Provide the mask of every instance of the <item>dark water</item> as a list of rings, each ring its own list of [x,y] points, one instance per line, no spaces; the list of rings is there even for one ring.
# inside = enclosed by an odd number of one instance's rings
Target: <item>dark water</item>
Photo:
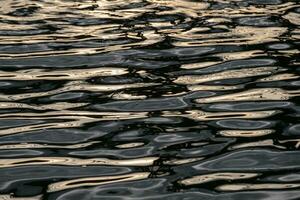
[[[192,200],[196,199],[215,200],[300,200],[300,109],[299,105],[300,87],[299,71],[300,17],[300,3],[296,0],[130,0],[1,0],[0,11],[0,172],[0,200],[36,200],[41,199],[74,200],[136,200],[145,199]]]

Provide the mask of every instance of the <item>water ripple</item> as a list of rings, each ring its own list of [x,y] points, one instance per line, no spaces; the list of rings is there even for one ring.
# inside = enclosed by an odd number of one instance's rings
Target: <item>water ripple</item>
[[[225,199],[290,200],[300,199],[300,160],[299,156],[300,140],[299,110],[300,82],[299,76],[300,3],[295,0],[209,0],[202,1],[174,0],[81,0],[74,1],[65,0],[6,0],[1,2],[0,15],[0,200],[14,200],[125,199],[129,200],[146,199],[194,199],[221,200]]]

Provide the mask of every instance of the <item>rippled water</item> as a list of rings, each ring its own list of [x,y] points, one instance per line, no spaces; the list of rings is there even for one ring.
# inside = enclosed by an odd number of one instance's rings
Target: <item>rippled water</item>
[[[106,199],[119,200],[160,199],[179,200],[183,199],[232,200],[293,200],[300,199],[300,109],[299,105],[300,87],[299,71],[300,17],[300,3],[296,0],[97,0],[1,0],[0,12],[0,196],[0,200],[38,200],[42,199],[73,200],[87,200]]]

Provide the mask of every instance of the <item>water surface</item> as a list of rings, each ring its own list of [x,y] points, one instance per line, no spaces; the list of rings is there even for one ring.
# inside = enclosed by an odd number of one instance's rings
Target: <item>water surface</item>
[[[300,85],[299,73],[300,15],[300,3],[296,0],[126,0],[2,0],[0,10],[0,200],[7,200],[93,200],[100,199],[117,200],[162,199],[179,200],[183,199],[232,200],[248,199],[265,200],[300,200],[300,109],[299,105]]]

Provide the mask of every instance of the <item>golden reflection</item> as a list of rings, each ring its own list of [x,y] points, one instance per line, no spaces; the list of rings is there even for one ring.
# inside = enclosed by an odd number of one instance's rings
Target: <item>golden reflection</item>
[[[135,142],[133,143],[128,143],[124,144],[116,145],[116,147],[122,149],[126,149],[138,147],[142,146],[145,144],[142,142]]]
[[[0,114],[1,119],[25,119],[23,118],[30,119],[42,119],[40,120],[54,119],[77,120],[81,119],[92,120],[97,120],[99,119],[104,120],[108,119],[109,120],[113,120],[131,118],[129,119],[137,118],[141,118],[146,117],[148,113],[146,112],[101,112],[81,111],[57,110],[59,111],[54,111],[39,113],[26,113],[22,114],[16,113]]]
[[[35,131],[47,129],[53,129],[81,127],[85,124],[93,122],[101,121],[120,120],[139,119],[147,117],[147,112],[131,112],[133,113],[125,112],[119,112],[121,113],[115,112],[111,113],[107,112],[99,112],[77,111],[72,111],[62,110],[58,111],[39,113],[34,113],[14,114],[16,113],[8,114],[4,114],[0,115],[0,119],[27,119],[46,120],[42,123],[40,122],[37,124],[29,125],[18,127],[2,129],[0,131],[0,136],[9,135],[20,133],[25,133],[31,131]],[[62,122],[47,122],[47,120],[65,120]]]
[[[187,86],[188,90],[193,91],[222,91],[231,90],[242,89],[243,87],[243,85],[226,86],[224,85],[189,85]]]
[[[131,84],[113,85],[92,85],[84,82],[76,81],[73,82],[71,81],[63,87],[53,90],[45,92],[25,93],[21,94],[9,95],[0,94],[0,100],[5,101],[15,101],[24,99],[41,97],[46,96],[54,95],[66,92],[76,91],[80,91],[101,92],[109,92],[126,89],[135,88],[140,88],[153,86],[160,85],[160,83],[135,83]]]
[[[88,105],[88,103],[74,103],[62,102],[58,102],[56,103],[49,104],[45,104],[38,106],[33,106],[31,107],[35,109],[36,110],[50,110],[48,109],[55,110],[66,110],[80,107]]]
[[[190,185],[201,184],[214,181],[222,180],[226,180],[230,181],[234,180],[247,179],[256,177],[260,174],[256,173],[244,173],[226,172],[219,172],[221,173],[216,173],[210,174],[200,175],[189,178],[180,181],[178,182],[182,184],[188,186]]]
[[[58,182],[48,185],[48,192],[55,192],[73,188],[91,186],[97,186],[107,184],[124,182],[125,181],[129,181],[140,180],[148,178],[150,174],[150,172],[136,172],[138,173],[134,173],[123,175],[106,176],[96,177],[80,178],[71,180]]]
[[[119,100],[140,100],[145,99],[148,97],[145,95],[135,95],[122,92],[118,92],[120,93],[114,93],[111,97],[112,99]]]
[[[250,89],[250,90],[237,93],[228,94],[212,97],[196,99],[197,104],[198,103],[207,103],[226,102],[233,101],[237,102],[244,101],[266,101],[271,100],[269,101],[282,100],[287,100],[292,97],[299,96],[300,94],[300,90],[293,90],[289,91],[279,88],[260,88],[258,89]]]
[[[22,70],[11,72],[0,71],[0,80],[83,80],[94,77],[123,75],[128,73],[128,70],[124,68],[112,68],[102,67],[100,68],[96,68],[81,70],[83,69],[63,70],[47,71],[40,69],[36,69]]]
[[[300,183],[264,183],[250,184],[245,184],[239,183],[241,184],[228,184],[222,185],[217,187],[216,190],[221,191],[235,191],[252,190],[278,190],[287,189],[298,188],[300,187]]]
[[[252,58],[258,56],[267,56],[265,55],[267,54],[260,50],[253,50],[249,51],[242,51],[238,52],[222,53],[217,54],[213,55],[222,58],[222,60],[226,61],[242,59],[247,59]]]
[[[67,25],[62,25],[65,33],[68,33],[68,35],[62,36],[63,33],[53,34],[31,35],[25,35],[21,37],[13,36],[0,36],[0,44],[34,44],[46,42],[52,42],[55,40],[56,43],[63,43],[83,41],[87,41],[93,39],[118,39],[123,35],[119,33],[112,33],[108,34],[105,32],[109,32],[119,28],[118,24],[99,25],[95,26],[73,26],[69,24],[65,24]],[[89,35],[89,38],[83,37],[81,40],[77,37],[82,35]],[[9,15],[4,18],[10,19]],[[12,21],[15,18],[11,17]],[[21,19],[18,17],[18,22]],[[38,55],[37,53],[32,55]],[[60,52],[65,52],[63,51],[57,51]]]
[[[157,43],[163,40],[163,38],[161,35],[157,34],[153,31],[144,31],[142,36],[141,41],[133,42],[124,44],[116,45],[111,45],[103,47],[78,48],[74,48],[69,50],[55,50],[57,51],[48,50],[37,52],[24,53],[6,54],[0,54],[1,59],[24,58],[30,57],[31,58],[36,57],[34,58],[49,56],[55,57],[53,56],[80,55],[90,55],[110,52],[129,49],[135,47],[141,46],[145,46]],[[48,38],[56,38],[53,34],[52,35],[36,36],[23,36],[22,38],[26,39],[32,43],[37,43],[48,42],[52,40]],[[124,34],[119,34],[114,38],[110,35],[108,36],[109,38],[103,36],[90,36],[95,39],[117,39],[124,38]],[[0,40],[7,40],[6,44],[9,43],[15,44],[18,43],[23,43],[23,40],[13,39],[10,37],[6,38],[0,36]],[[60,42],[76,42],[79,40],[70,38],[72,39],[64,39]],[[75,39],[79,35],[74,34]],[[56,37],[60,37],[58,34]],[[92,26],[88,26],[89,28]],[[131,34],[130,32],[127,33]],[[119,28],[119,26],[116,27]]]
[[[174,82],[178,84],[197,84],[212,81],[227,79],[238,78],[242,78],[258,76],[263,75],[268,75],[274,72],[279,69],[276,67],[260,67],[256,68],[249,68],[233,70],[229,70],[221,72],[208,74],[206,75],[187,75],[178,77]]]
[[[157,157],[148,157],[131,159],[123,160],[115,160],[104,158],[98,158],[84,159],[69,157],[35,157],[31,158],[26,158],[4,159],[0,159],[0,168],[4,168],[21,166],[38,165],[52,165],[75,166],[95,166],[99,165],[116,166],[150,166],[159,158]]]
[[[197,158],[191,158],[179,159],[175,159],[169,160],[162,162],[166,165],[181,165],[190,163],[202,160],[204,159],[204,157],[201,157]]]
[[[239,9],[233,8],[229,8],[227,7],[223,9],[217,9],[219,10],[214,9],[210,10],[204,10],[206,11],[202,13],[203,16],[208,17],[212,16],[214,17],[218,17],[216,16],[222,17],[227,16],[225,17],[231,18],[247,16],[264,16],[272,14],[283,14],[288,10],[299,6],[294,2],[286,2],[288,3],[284,3],[276,5],[267,5],[263,7],[259,7],[250,5],[251,6],[244,7],[241,5]],[[228,4],[231,2],[238,1],[242,1],[240,0],[211,0],[213,1],[222,2],[220,3]]]
[[[275,145],[273,140],[269,139],[265,140],[259,141],[254,142],[244,143],[237,144],[229,147],[229,150],[233,150],[242,148],[255,147],[271,147],[281,149],[286,149],[286,147],[278,145]]]
[[[70,145],[54,145],[46,144],[28,143],[12,144],[8,144],[0,145],[0,149],[36,149],[44,148],[46,149],[50,148],[61,149],[74,149],[87,147],[100,142],[99,142],[93,141],[95,142],[89,142],[76,144]]]
[[[224,130],[218,131],[218,134],[222,136],[231,137],[259,137],[267,135],[269,135],[275,132],[275,130],[269,129],[264,129],[260,130]]]
[[[300,29],[296,29],[296,30],[291,31],[291,38],[295,40],[300,40]]]
[[[198,110],[195,110],[186,112],[190,114],[189,115],[188,117],[195,120],[218,120],[226,118],[232,118],[251,119],[256,119],[269,117],[274,115],[278,113],[278,111],[272,110],[268,111],[264,111],[246,112],[221,112],[213,113],[203,112]]]
[[[193,63],[185,64],[181,65],[181,68],[184,69],[197,69],[204,68],[215,65],[222,63],[223,62],[216,61],[212,62],[213,61],[209,62],[205,62]]]
[[[186,32],[169,34],[172,36],[187,41],[174,42],[174,46],[201,46],[222,45],[246,45],[259,44],[263,42],[267,43],[268,42],[272,42],[279,41],[278,37],[286,32],[288,28],[282,27],[265,27],[261,28],[261,27],[236,26],[234,29],[230,30],[228,27],[226,31],[219,33],[210,33],[208,34],[198,33],[192,29]]]
[[[291,56],[295,55],[296,56],[300,54],[300,51],[296,49],[291,49],[287,50],[280,50],[277,52],[286,56]]]
[[[0,132],[0,136],[11,135],[21,133],[25,133],[31,131],[35,131],[49,129],[69,128],[75,127],[79,127],[86,123],[88,123],[96,121],[95,119],[90,118],[86,118],[82,117],[84,118],[78,118],[72,121],[60,122],[53,122],[37,124],[11,128],[1,129]]]
[[[274,75],[264,78],[258,80],[258,82],[264,82],[279,81],[287,80],[298,79],[300,76],[296,75],[297,74],[287,73],[281,73],[283,74],[278,74]]]
[[[209,7],[209,4],[208,3],[200,2],[196,2],[181,0],[147,0],[151,2],[151,3],[155,3],[158,6],[167,6],[172,8],[172,10],[164,11],[158,13],[159,15],[172,14],[176,14],[183,13],[188,16],[191,17],[198,17],[198,12],[201,12],[201,10],[204,10]]]
[[[198,121],[208,121],[224,119],[236,118],[243,119],[256,119],[269,117],[274,115],[278,113],[279,112],[275,110],[265,111],[245,112],[219,112],[213,113],[215,112],[206,112],[198,110],[191,110],[185,112],[189,114],[185,114],[167,111],[163,112],[163,116],[180,116],[189,118]]]
[[[42,195],[35,196],[31,197],[15,197],[11,195],[0,195],[0,200],[40,200],[44,199],[42,197]]]
[[[88,103],[77,103],[59,102],[51,104],[45,104],[37,106],[25,104],[23,103],[5,102],[0,102],[0,109],[7,109],[16,108],[20,108],[24,109],[24,108],[28,109],[39,110],[45,110],[49,109],[52,110],[65,110],[73,108],[77,108],[79,107],[88,105]]]
[[[283,16],[283,18],[289,20],[290,22],[291,23],[297,26],[299,26],[300,24],[300,14],[298,13],[293,12],[289,12],[288,14]]]

